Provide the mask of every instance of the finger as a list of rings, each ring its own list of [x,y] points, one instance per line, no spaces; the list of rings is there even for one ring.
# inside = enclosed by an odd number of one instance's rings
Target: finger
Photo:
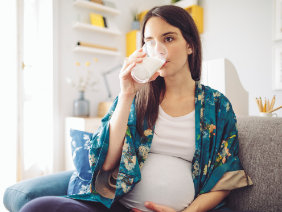
[[[136,58],[132,59],[133,60],[129,62],[131,63],[141,63],[143,60],[143,58]]]
[[[139,49],[138,49],[129,56],[129,60],[131,60],[133,58],[141,57],[145,57],[146,55],[145,51],[144,53],[142,49],[143,48]]]
[[[133,59],[129,62],[128,59],[124,61],[123,67],[122,68],[120,72],[124,72],[126,68],[127,70],[128,66],[134,63],[142,63],[143,62],[143,58],[135,58]]]
[[[124,60],[123,64],[121,69],[127,68],[126,67],[128,63],[128,58],[127,56]]]
[[[153,210],[155,212],[160,212],[161,211],[161,207],[158,205],[152,202],[145,202],[145,204],[144,204],[146,208]]]
[[[137,55],[130,57],[128,61],[130,63],[136,60],[137,59],[144,59],[146,56],[146,54],[137,54]]]
[[[149,82],[154,81],[160,74],[161,73],[157,72],[150,78]]]
[[[142,211],[136,208],[131,209],[132,212],[142,212]]]
[[[124,59],[124,62],[120,72],[122,72],[132,63],[129,62],[129,58],[128,57]]]
[[[129,73],[130,73],[133,68],[134,66],[135,68],[136,63],[133,63],[129,65],[124,71],[120,72],[120,76],[119,74],[120,78],[121,78]]]

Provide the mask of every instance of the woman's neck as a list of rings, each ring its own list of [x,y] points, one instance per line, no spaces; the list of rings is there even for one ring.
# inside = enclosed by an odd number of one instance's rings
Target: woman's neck
[[[194,97],[195,87],[195,81],[193,80],[189,71],[186,71],[182,73],[184,74],[177,74],[177,75],[165,78],[166,91],[165,96],[166,98],[170,98],[172,97],[177,99],[181,98]]]

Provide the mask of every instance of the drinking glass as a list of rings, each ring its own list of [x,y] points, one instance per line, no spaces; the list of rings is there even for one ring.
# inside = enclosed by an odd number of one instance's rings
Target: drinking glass
[[[137,63],[135,67],[133,69],[131,73],[132,76],[135,81],[139,83],[144,83],[148,82],[153,75],[165,64],[167,57],[167,49],[164,44],[160,43],[156,44],[156,42],[152,40],[145,43],[142,48],[146,55],[141,63]]]

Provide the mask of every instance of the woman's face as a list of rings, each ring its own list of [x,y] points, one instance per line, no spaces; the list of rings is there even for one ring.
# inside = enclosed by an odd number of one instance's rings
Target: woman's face
[[[181,72],[187,72],[189,69],[188,58],[188,54],[192,54],[192,49],[191,49],[182,35],[181,31],[176,27],[172,26],[162,19],[158,17],[152,17],[147,21],[144,32],[144,41],[146,42],[150,41],[154,41],[156,45],[160,44],[160,43],[165,45],[168,51],[167,60],[166,64],[160,69],[160,76],[164,77],[173,76]]]

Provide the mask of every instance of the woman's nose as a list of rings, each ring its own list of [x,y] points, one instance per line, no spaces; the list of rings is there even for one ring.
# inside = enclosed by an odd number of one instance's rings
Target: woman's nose
[[[166,47],[163,43],[159,42],[156,42],[155,48],[155,52],[158,54],[162,55],[166,55],[167,53]]]

